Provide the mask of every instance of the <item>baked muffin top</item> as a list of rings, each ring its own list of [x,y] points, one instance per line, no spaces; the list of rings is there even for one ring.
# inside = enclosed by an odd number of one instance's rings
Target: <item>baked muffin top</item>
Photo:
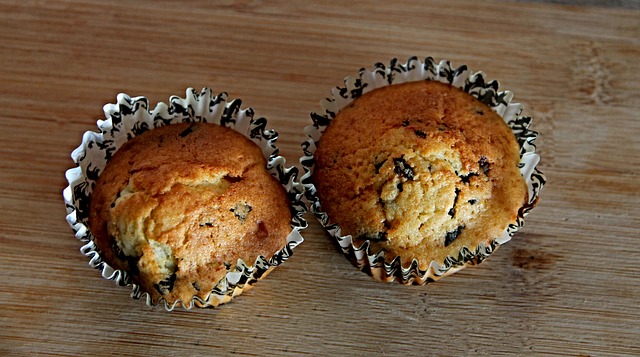
[[[463,246],[473,250],[482,242],[488,245],[495,238],[500,236],[507,225],[516,221],[517,213],[527,200],[527,188],[519,170],[519,146],[512,131],[495,111],[467,93],[450,85],[434,81],[418,81],[382,87],[362,95],[338,112],[321,137],[314,155],[315,165],[312,177],[322,208],[332,221],[340,225],[343,235],[352,235],[355,244],[360,245],[366,240],[371,241],[373,252],[384,249],[387,262],[400,255],[404,267],[417,258],[421,269],[427,269],[432,259],[441,263],[447,255],[456,256]]]
[[[269,257],[285,245],[290,229],[290,204],[284,188],[265,168],[266,162],[259,147],[242,135],[231,129],[213,124],[196,123],[170,125],[148,131],[126,142],[109,161],[96,182],[91,196],[89,226],[104,260],[112,267],[128,271],[134,281],[156,301],[160,298],[173,302],[179,299],[187,304],[195,296],[205,299],[228,270],[233,270],[239,258],[251,266],[258,256]]]

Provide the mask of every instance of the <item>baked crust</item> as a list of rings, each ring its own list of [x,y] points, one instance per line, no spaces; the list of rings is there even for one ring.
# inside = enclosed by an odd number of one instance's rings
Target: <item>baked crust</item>
[[[270,257],[285,245],[290,229],[290,205],[284,188],[265,168],[266,162],[259,147],[234,130],[213,124],[196,123],[170,125],[148,131],[126,142],[109,161],[96,182],[91,198],[89,223],[92,234],[104,260],[112,267],[128,271],[134,281],[156,301],[160,298],[173,302],[179,300],[189,302],[195,295],[204,300],[228,270],[234,270],[237,260],[241,259],[249,265],[253,264],[258,256]]]
[[[481,242],[487,245],[502,233],[507,225],[516,221],[517,213],[527,200],[527,188],[518,168],[519,146],[512,131],[495,111],[465,92],[450,85],[434,81],[417,81],[382,87],[362,95],[340,111],[321,136],[314,156],[315,165],[312,177],[323,209],[333,222],[340,224],[343,235],[352,235],[357,246],[369,239],[373,251],[384,250],[387,262],[400,255],[404,267],[416,258],[425,270],[433,259],[441,263],[448,255],[455,256],[464,245],[473,251]]]

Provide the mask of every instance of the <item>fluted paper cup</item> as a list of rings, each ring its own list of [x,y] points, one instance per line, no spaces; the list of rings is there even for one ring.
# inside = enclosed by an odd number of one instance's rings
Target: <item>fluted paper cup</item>
[[[529,128],[533,118],[521,115],[523,108],[521,104],[512,101],[513,97],[512,92],[500,89],[497,81],[486,79],[484,73],[470,71],[466,65],[454,67],[447,61],[436,62],[430,56],[421,61],[416,57],[412,57],[403,63],[394,58],[389,64],[377,63],[370,69],[361,69],[357,76],[346,77],[343,84],[333,88],[329,97],[321,101],[321,111],[311,113],[312,123],[305,128],[307,138],[302,145],[304,154],[300,161],[305,172],[301,179],[311,211],[352,262],[359,268],[378,280],[389,282],[396,281],[400,283],[421,285],[433,281],[467,266],[480,263],[500,246],[508,241],[524,224],[524,218],[537,203],[540,191],[546,181],[545,177],[536,167],[540,159],[534,144],[538,134]],[[517,218],[506,227],[501,235],[492,238],[489,244],[481,243],[475,247],[464,246],[453,254],[426,262],[421,262],[414,259],[407,265],[403,265],[401,257],[385,258],[385,250],[374,250],[369,239],[359,243],[350,235],[343,235],[340,225],[323,210],[324,203],[318,197],[313,175],[315,165],[314,154],[325,130],[340,111],[356,99],[366,93],[382,87],[414,81],[436,81],[448,84],[464,91],[490,107],[502,117],[512,131],[520,147],[519,169],[528,189],[528,199],[518,211]]]
[[[162,304],[168,311],[181,304],[185,308],[215,306],[228,301],[241,293],[289,258],[293,254],[293,249],[303,241],[300,232],[308,225],[303,216],[306,210],[301,198],[303,190],[297,181],[298,171],[295,167],[286,167],[285,159],[281,156],[275,143],[278,135],[274,130],[267,128],[267,119],[256,116],[252,108],[241,109],[242,101],[238,99],[228,100],[226,92],[215,95],[208,87],[199,92],[189,87],[184,98],[172,95],[168,103],[159,103],[153,108],[149,108],[149,101],[144,97],[131,97],[125,94],[118,94],[116,103],[104,105],[106,119],[97,121],[98,132],[88,131],[84,133],[80,146],[72,152],[71,156],[77,167],[67,170],[66,175],[69,185],[63,192],[67,213],[66,219],[77,237],[83,244],[81,252],[90,258],[89,266],[99,270],[104,278],[115,281],[119,285],[132,287],[131,296],[136,299],[144,298],[148,306]],[[156,301],[133,280],[129,272],[115,269],[105,262],[89,228],[89,203],[95,182],[109,160],[122,145],[132,138],[149,130],[172,124],[197,122],[212,123],[233,129],[248,138],[260,148],[267,162],[266,169],[284,186],[291,204],[292,218],[290,223],[291,229],[284,246],[271,257],[258,257],[255,262],[245,262],[239,260],[204,298],[195,296],[189,301],[167,301],[161,298]]]

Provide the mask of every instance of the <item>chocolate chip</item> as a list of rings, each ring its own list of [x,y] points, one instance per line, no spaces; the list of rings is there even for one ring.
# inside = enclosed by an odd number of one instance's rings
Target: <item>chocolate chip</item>
[[[399,182],[396,186],[399,192],[403,192],[403,182]]]
[[[473,205],[477,203],[477,200],[475,199],[471,199],[467,201],[469,202],[468,203],[471,205]]]
[[[252,208],[251,206],[245,203],[237,203],[235,207],[230,209],[231,213],[232,211],[236,217],[242,222],[244,222],[244,221],[250,212],[251,212]]]
[[[205,227],[203,226],[209,227],[213,227],[213,223],[211,222],[207,222],[199,224],[199,227]]]
[[[159,293],[164,295],[172,290],[176,279],[176,275],[174,272],[172,275],[161,281],[157,284],[154,284],[154,286]]]
[[[469,174],[465,175],[461,175],[459,176],[462,182],[468,184],[470,181],[471,177],[478,176],[478,173],[474,172],[470,172]]]
[[[396,174],[402,177],[404,177],[410,180],[414,180],[414,171],[412,167],[407,163],[406,162],[402,156],[401,158],[397,158],[393,159],[395,168],[394,170]]]
[[[427,138],[427,134],[424,131],[420,130],[415,130],[415,134],[419,137],[424,139]]]
[[[193,125],[187,128],[180,133],[179,136],[183,138],[187,136],[193,132]]]
[[[111,240],[111,248],[114,254],[119,258],[126,261],[127,257],[121,249],[117,242],[116,238],[114,236],[110,236]]]
[[[490,170],[490,163],[487,158],[488,157],[482,156],[481,156],[478,162],[480,170],[486,175]]]
[[[462,225],[460,226],[459,226],[454,230],[446,233],[445,237],[444,246],[446,247],[450,245],[455,239],[457,239],[462,232],[465,227],[466,226]]]
[[[406,120],[402,122],[402,126],[404,127],[408,126],[410,122],[408,121],[410,120]]]
[[[458,188],[455,188],[455,195],[453,205],[451,209],[449,210],[448,215],[452,217],[453,218],[455,214],[456,210],[456,206],[460,191]]]
[[[476,113],[480,115],[484,115],[484,111],[482,110],[476,110]]]
[[[233,184],[233,183],[237,183],[241,181],[242,181],[242,177],[233,176],[229,175],[226,175],[222,178],[227,181]]]

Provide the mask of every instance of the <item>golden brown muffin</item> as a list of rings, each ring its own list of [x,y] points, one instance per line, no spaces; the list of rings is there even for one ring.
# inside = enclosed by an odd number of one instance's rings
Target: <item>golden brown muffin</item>
[[[114,268],[128,271],[134,281],[156,301],[161,297],[172,303],[178,299],[188,304],[195,295],[204,300],[229,269],[233,270],[239,258],[251,266],[258,256],[270,257],[285,244],[290,228],[291,215],[285,189],[265,169],[266,162],[259,147],[234,130],[213,124],[176,124],[150,130],[125,143],[109,161],[95,184],[90,203],[90,229],[105,261]]]
[[[516,221],[517,213],[527,199],[527,188],[519,170],[519,146],[511,130],[496,112],[467,93],[450,85],[434,81],[417,81],[378,88],[359,97],[339,112],[320,138],[316,152],[313,179],[322,207],[332,221],[340,225],[343,235],[352,235],[357,246],[369,239],[373,252],[384,250],[387,263],[399,255],[404,267],[417,258],[421,269],[427,269],[432,259],[440,263],[448,256],[456,256],[464,245],[473,251],[482,241],[487,245],[495,238],[500,236],[507,225]]]

